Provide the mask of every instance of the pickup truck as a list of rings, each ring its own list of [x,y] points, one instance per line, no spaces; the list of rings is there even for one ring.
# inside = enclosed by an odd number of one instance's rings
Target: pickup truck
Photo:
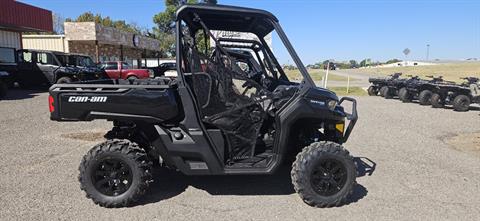
[[[105,62],[101,64],[100,68],[104,70],[111,79],[140,79],[153,78],[155,73],[151,70],[145,69],[132,69],[130,65],[128,63],[119,61],[116,61],[112,62]]]

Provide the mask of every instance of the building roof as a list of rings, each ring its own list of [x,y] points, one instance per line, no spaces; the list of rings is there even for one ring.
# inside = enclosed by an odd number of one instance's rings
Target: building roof
[[[48,10],[40,8],[16,1],[12,0],[0,0],[0,28],[9,29],[19,31],[28,31],[49,32],[53,31],[52,12]]]

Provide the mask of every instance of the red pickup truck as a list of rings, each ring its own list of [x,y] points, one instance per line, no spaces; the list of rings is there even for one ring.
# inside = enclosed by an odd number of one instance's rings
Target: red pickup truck
[[[154,72],[150,70],[146,69],[132,69],[130,65],[128,63],[119,61],[116,61],[112,62],[106,62],[102,63],[100,67],[104,70],[111,79],[138,79],[153,78],[154,76]]]

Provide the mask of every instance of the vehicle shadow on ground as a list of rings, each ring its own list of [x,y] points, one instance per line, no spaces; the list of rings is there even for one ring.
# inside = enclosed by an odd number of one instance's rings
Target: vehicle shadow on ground
[[[47,92],[48,90],[48,88],[38,88],[26,89],[22,89],[12,88],[14,89],[9,89],[5,97],[0,100],[16,100],[29,99],[35,97],[39,95],[39,93]]]
[[[187,176],[175,171],[163,168],[154,169],[153,176],[155,180],[150,186],[149,190],[137,205],[144,205],[172,198],[184,192],[190,186],[204,190],[212,195],[238,195],[242,196],[255,195],[289,195],[295,193],[291,180],[290,174],[291,166],[282,166],[277,172],[271,175],[245,175],[223,176]],[[360,157],[356,157],[355,161],[357,165],[358,177],[373,174],[376,164],[368,158]],[[345,205],[359,201],[366,196],[368,192],[366,188],[360,184],[357,184]]]

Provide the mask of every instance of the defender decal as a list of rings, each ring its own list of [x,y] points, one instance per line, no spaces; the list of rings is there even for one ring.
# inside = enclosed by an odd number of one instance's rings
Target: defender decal
[[[88,102],[93,103],[103,103],[107,101],[107,97],[103,96],[90,96],[92,97],[86,96],[71,96],[68,98],[68,102],[73,103],[84,103]]]

